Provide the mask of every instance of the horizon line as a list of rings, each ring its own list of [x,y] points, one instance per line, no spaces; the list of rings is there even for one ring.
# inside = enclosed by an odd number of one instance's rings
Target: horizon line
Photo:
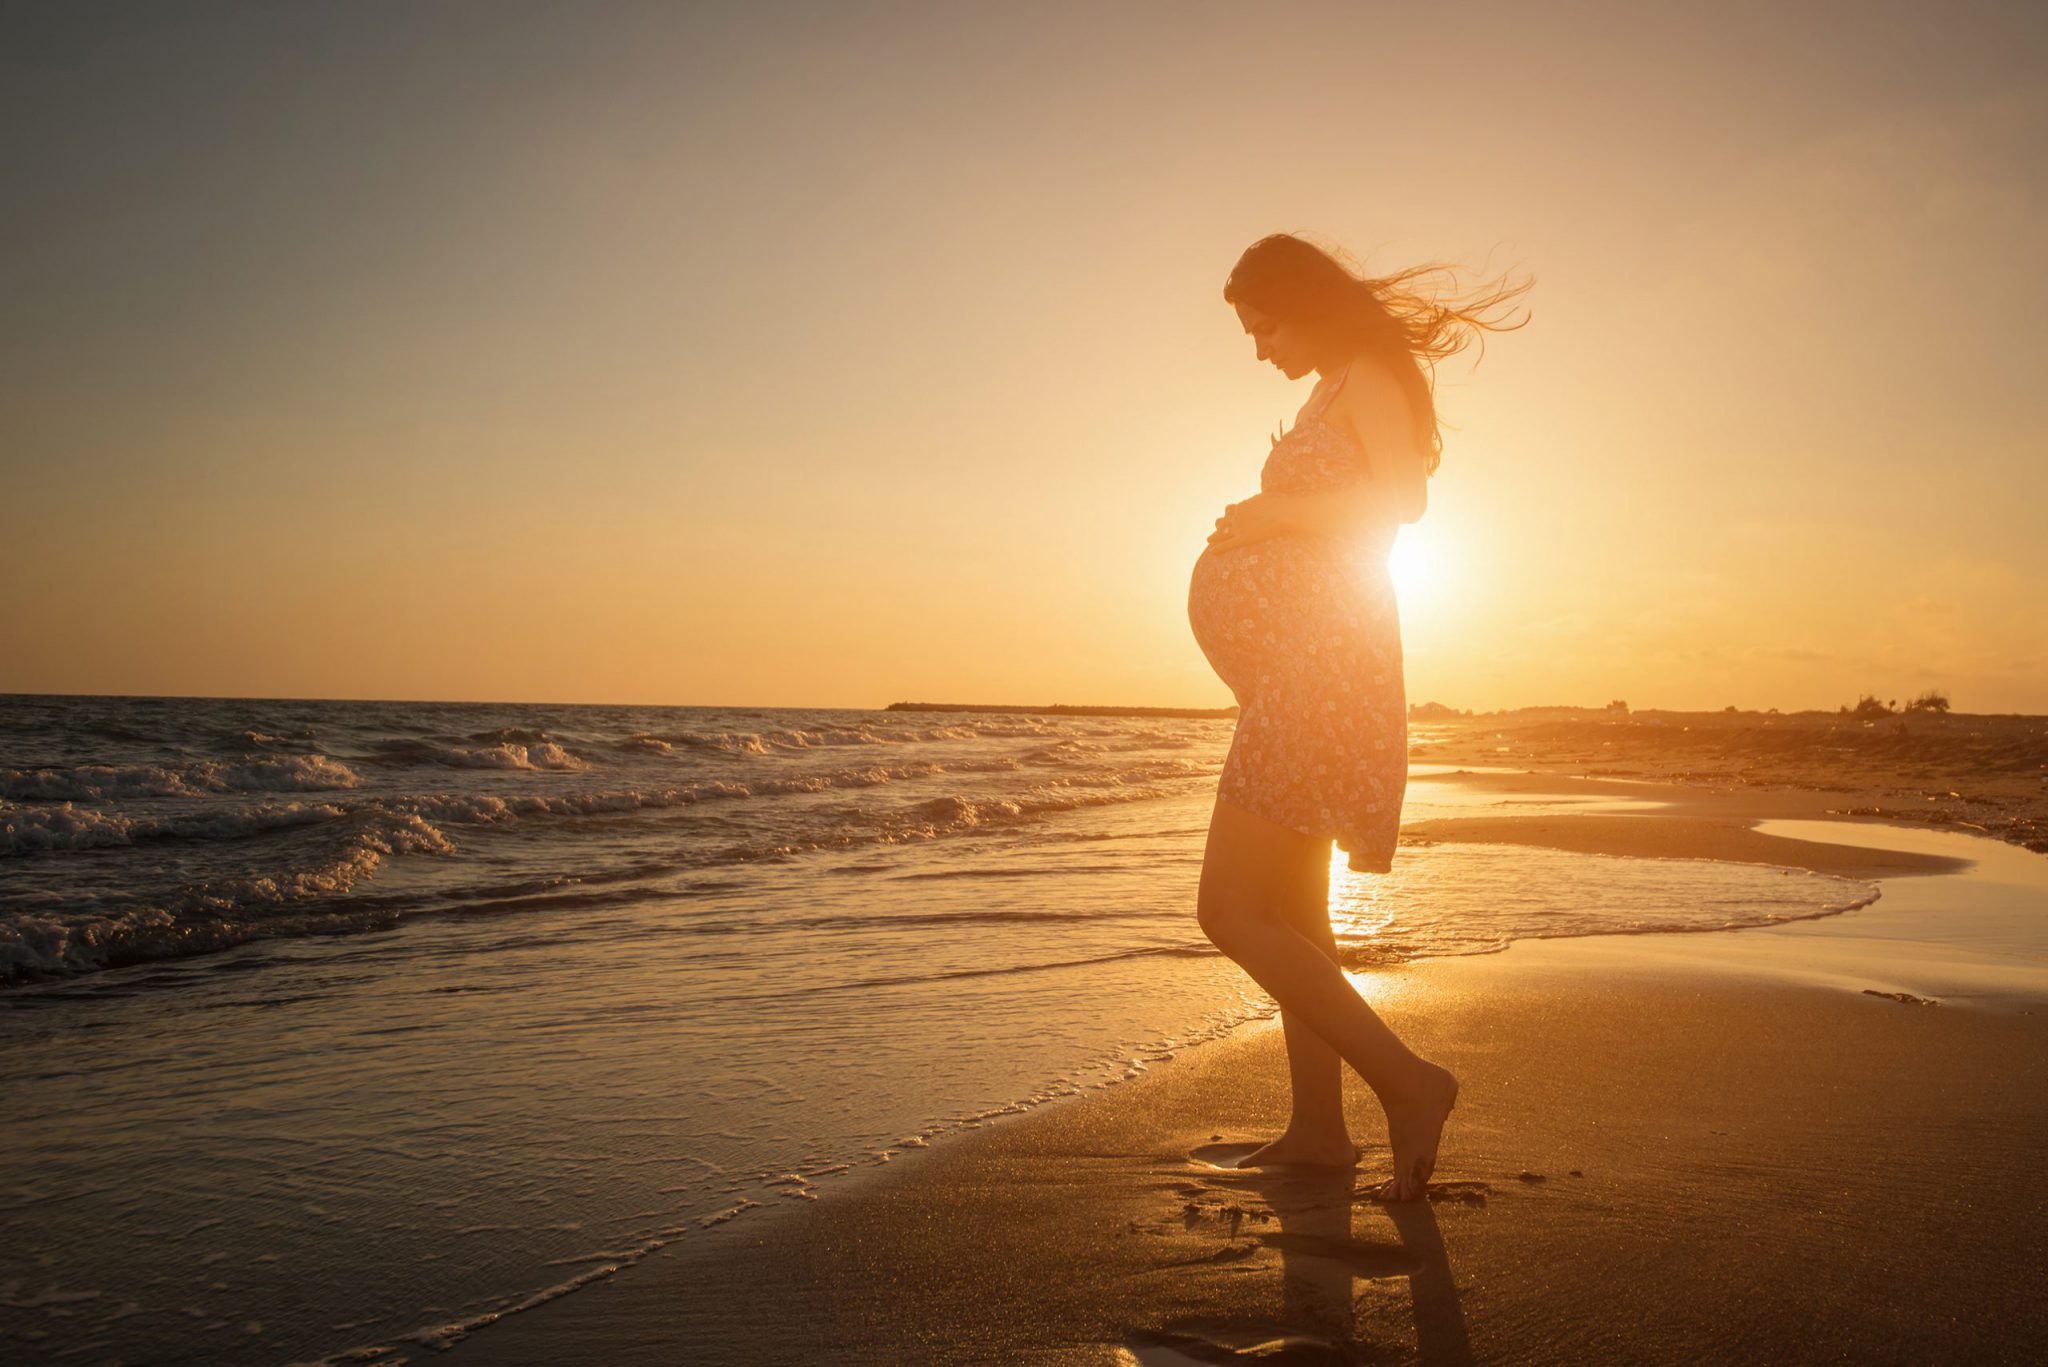
[[[44,692],[0,690],[0,699],[87,699],[140,701],[156,700],[270,703],[344,703],[489,707],[591,707],[741,711],[940,711],[1004,713],[1091,712],[1100,715],[1165,715],[1218,719],[1236,715],[1239,707],[1175,707],[1151,705],[1052,704],[979,704],[900,701],[876,706],[837,705],[610,702],[580,702],[560,700],[366,697],[152,693]],[[1524,704],[1490,709],[1458,709],[1432,700],[1408,705],[1408,712],[1435,707],[1468,718],[1546,711],[1717,716],[1730,715],[1849,715],[1849,708],[1686,708],[1555,703]],[[1952,710],[1927,715],[1955,717],[2048,718],[2048,714],[2017,712],[1972,713]],[[1886,714],[1899,718],[1910,714],[1900,710]]]

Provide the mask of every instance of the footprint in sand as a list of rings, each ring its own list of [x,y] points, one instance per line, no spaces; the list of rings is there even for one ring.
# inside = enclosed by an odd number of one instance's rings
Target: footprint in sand
[[[1279,1165],[1240,1169],[1239,1162],[1262,1146],[1259,1142],[1245,1143],[1212,1143],[1195,1147],[1188,1152],[1189,1163],[1198,1169],[1243,1174],[1232,1186],[1240,1186],[1246,1179],[1267,1178],[1332,1176],[1344,1170],[1338,1169]],[[1426,1184],[1425,1196],[1431,1204],[1485,1206],[1492,1190],[1488,1182],[1444,1180]],[[1384,1179],[1367,1179],[1354,1189],[1354,1197],[1373,1200]],[[1183,1195],[1200,1195],[1203,1188],[1177,1188]]]
[[[1240,1171],[1250,1175],[1296,1172],[1311,1173],[1330,1173],[1346,1171],[1344,1168],[1278,1164],[1249,1168],[1240,1168],[1241,1161],[1264,1146],[1262,1142],[1241,1143],[1212,1143],[1198,1146],[1188,1152],[1188,1159],[1195,1166],[1215,1170]]]
[[[1199,1167],[1224,1170],[1236,1170],[1240,1161],[1262,1146],[1257,1143],[1214,1143],[1198,1146],[1188,1153],[1189,1161]]]
[[[1432,1181],[1426,1185],[1425,1196],[1431,1204],[1457,1204],[1484,1207],[1492,1189],[1488,1183],[1476,1181]],[[1357,1194],[1376,1200],[1377,1186],[1362,1187]]]
[[[1139,1367],[1213,1367],[1215,1363],[1241,1361],[1262,1363],[1351,1361],[1350,1351],[1338,1340],[1287,1332],[1253,1320],[1239,1322],[1218,1320],[1208,1334],[1161,1332],[1133,1338],[1122,1348],[1123,1357]],[[1203,1326],[1205,1316],[1188,1318],[1190,1326]]]

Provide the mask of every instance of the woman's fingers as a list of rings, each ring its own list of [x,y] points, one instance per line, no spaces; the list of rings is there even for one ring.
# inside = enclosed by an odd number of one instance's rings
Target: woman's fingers
[[[1215,519],[1215,530],[1208,538],[1208,545],[1215,546],[1232,541],[1236,538],[1236,529],[1233,524],[1233,515],[1242,507],[1242,503],[1227,504],[1224,514]]]

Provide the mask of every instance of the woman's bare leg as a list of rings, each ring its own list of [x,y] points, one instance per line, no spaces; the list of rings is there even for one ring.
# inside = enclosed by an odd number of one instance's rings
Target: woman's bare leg
[[[1366,1003],[1330,956],[1277,913],[1276,882],[1297,887],[1307,865],[1321,858],[1326,877],[1328,851],[1319,841],[1218,800],[1212,819],[1200,882],[1198,917],[1205,933],[1287,1011],[1294,1012],[1373,1088],[1387,1114],[1395,1175],[1382,1191],[1389,1200],[1415,1199],[1423,1194],[1445,1121],[1454,1102],[1458,1085],[1450,1072],[1413,1054]]]
[[[1349,1135],[1342,1102],[1343,1062],[1337,1052],[1299,1013],[1283,1009],[1281,1015],[1289,1065],[1292,1099],[1290,1121],[1281,1136],[1239,1161],[1240,1168],[1279,1165],[1353,1167],[1359,1154]],[[1289,868],[1272,870],[1271,887],[1275,912],[1333,961],[1339,960],[1336,939],[1329,917],[1329,842],[1318,842],[1320,852]]]

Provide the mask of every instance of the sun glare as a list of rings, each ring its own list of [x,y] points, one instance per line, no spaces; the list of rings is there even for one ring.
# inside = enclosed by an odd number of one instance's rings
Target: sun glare
[[[1435,554],[1430,535],[1419,523],[1401,527],[1389,560],[1389,568],[1400,606],[1405,612],[1425,603],[1435,596],[1436,578],[1443,565],[1443,557]]]

